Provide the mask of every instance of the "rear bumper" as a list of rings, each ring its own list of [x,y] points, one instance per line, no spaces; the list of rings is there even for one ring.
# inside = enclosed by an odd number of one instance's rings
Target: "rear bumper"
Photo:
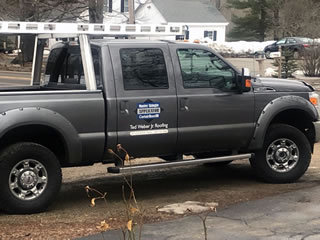
[[[320,121],[316,121],[318,122],[313,122],[315,130],[315,142],[319,142],[320,140]]]

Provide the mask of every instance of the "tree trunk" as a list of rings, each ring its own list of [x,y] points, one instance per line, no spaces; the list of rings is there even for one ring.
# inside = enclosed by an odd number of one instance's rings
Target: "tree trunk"
[[[33,60],[34,49],[35,41],[35,37],[34,35],[30,35],[23,34],[20,38],[20,47],[21,51],[18,55],[11,63],[14,64],[19,64],[23,65],[28,62],[32,62]]]
[[[20,37],[20,48],[21,52],[18,55],[11,63],[16,64],[20,64],[24,65],[24,63],[31,62],[33,61],[34,48],[35,42],[35,37],[34,35],[30,35],[22,34]],[[29,16],[33,14],[32,12],[28,11],[28,9],[24,0],[19,0],[19,4],[20,20],[23,21]],[[32,9],[36,12],[38,10]]]
[[[215,4],[217,9],[220,10],[221,10],[221,0],[215,0]]]
[[[274,20],[273,18],[274,22],[273,26],[274,28],[274,40],[279,40],[280,36],[279,32],[280,24],[280,17],[279,13],[280,9],[278,8],[274,10]]]
[[[261,0],[260,3],[260,17],[259,26],[260,24],[259,39],[262,43],[263,42],[265,38],[267,28],[266,23],[267,12],[266,11],[266,4],[265,0]]]
[[[102,0],[89,0],[89,22],[92,23],[103,23],[103,5],[104,1]]]

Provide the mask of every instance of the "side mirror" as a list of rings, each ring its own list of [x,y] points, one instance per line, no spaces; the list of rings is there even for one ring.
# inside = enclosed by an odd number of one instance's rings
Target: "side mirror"
[[[240,84],[239,85],[239,89],[240,93],[247,92],[249,92],[251,89],[251,81],[250,70],[247,68],[242,68],[242,73],[240,77],[239,75],[239,80]]]
[[[250,71],[248,68],[242,68],[242,76],[251,76]]]

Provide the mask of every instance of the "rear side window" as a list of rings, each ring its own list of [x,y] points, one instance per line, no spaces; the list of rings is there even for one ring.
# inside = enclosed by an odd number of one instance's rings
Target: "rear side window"
[[[65,46],[63,47],[54,49],[50,52],[45,73],[45,85],[50,87],[54,87],[72,89],[86,89],[86,86],[80,49],[78,46],[69,47]],[[92,49],[92,55],[97,84],[98,88],[101,84],[100,69],[100,52],[96,49]]]
[[[151,48],[129,48],[127,49],[120,49],[120,55],[121,61],[124,86],[124,90],[137,90],[160,89],[165,89],[169,87],[168,82],[167,70],[163,53],[161,49]]]
[[[48,86],[63,86],[73,88],[85,88],[85,82],[82,61],[79,47],[65,47],[63,48],[53,49],[48,60],[46,74],[49,78]]]

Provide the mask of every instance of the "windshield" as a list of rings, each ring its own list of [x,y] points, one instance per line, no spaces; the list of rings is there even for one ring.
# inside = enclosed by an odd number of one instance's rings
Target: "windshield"
[[[282,39],[277,42],[275,43],[278,44],[276,45],[285,44],[286,39]]]

